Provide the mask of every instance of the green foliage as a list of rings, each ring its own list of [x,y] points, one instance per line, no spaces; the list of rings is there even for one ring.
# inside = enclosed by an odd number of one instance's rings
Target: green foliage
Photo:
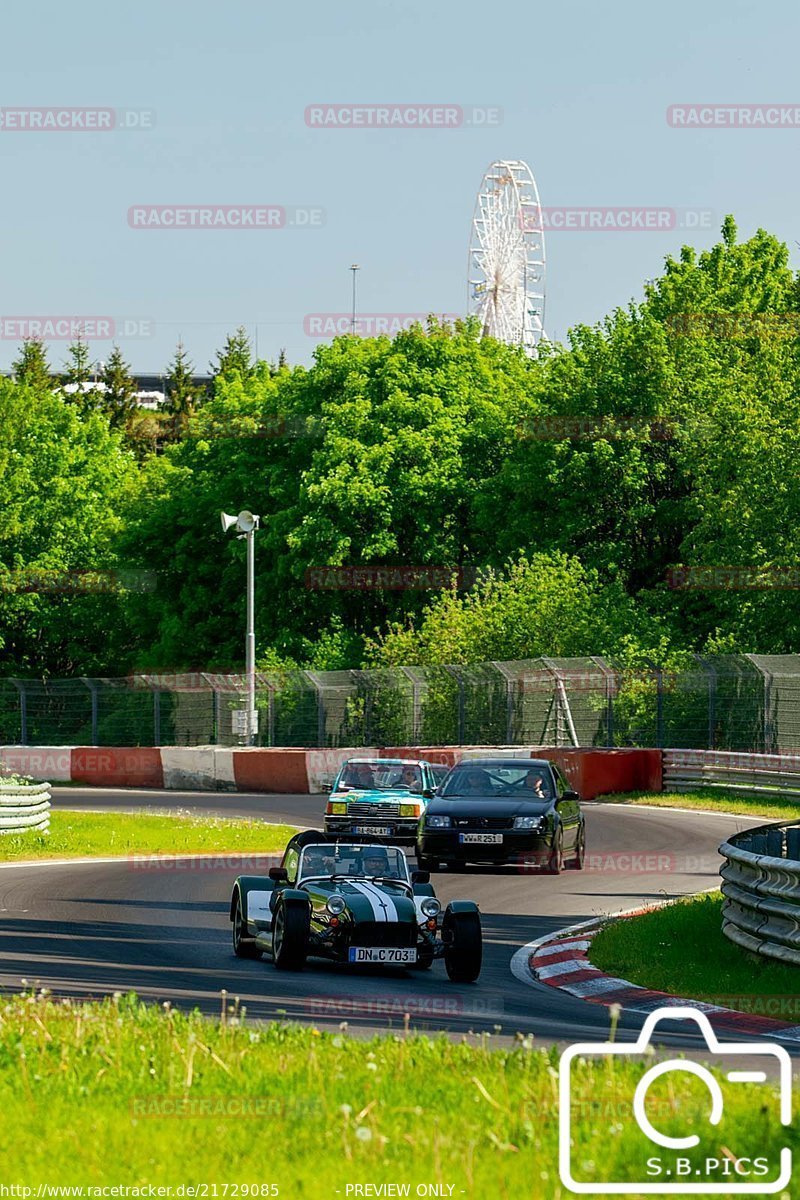
[[[24,340],[17,357],[12,364],[13,377],[18,382],[26,385],[33,390],[50,391],[53,387],[46,350],[42,342],[34,338]]]
[[[192,416],[200,400],[200,394],[193,382],[193,367],[182,341],[178,341],[172,361],[167,369],[167,396],[166,411],[178,418],[185,419]]]
[[[137,409],[136,394],[136,383],[132,376],[130,367],[124,359],[119,348],[115,344],[104,365],[102,380],[106,388],[103,399],[103,405],[112,427],[127,427]]]

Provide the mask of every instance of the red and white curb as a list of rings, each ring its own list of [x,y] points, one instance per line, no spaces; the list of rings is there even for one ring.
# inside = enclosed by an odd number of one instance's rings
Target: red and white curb
[[[770,1036],[800,1043],[800,1026],[771,1017],[737,1011],[719,1005],[683,998],[637,985],[627,980],[606,974],[589,961],[589,952],[593,938],[609,919],[624,919],[651,911],[661,905],[651,905],[608,917],[598,918],[551,933],[521,948],[512,958],[511,969],[517,979],[531,986],[537,983],[556,988],[586,1002],[606,1006],[618,1005],[622,1010],[645,1015],[664,1007],[690,1007],[710,1015],[716,1031],[740,1034]]]

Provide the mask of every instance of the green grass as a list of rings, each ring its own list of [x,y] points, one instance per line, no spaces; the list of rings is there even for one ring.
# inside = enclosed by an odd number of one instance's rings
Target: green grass
[[[86,813],[58,809],[52,811],[50,832],[0,836],[0,862],[21,859],[36,859],[139,854],[181,854],[242,851],[268,853],[282,851],[295,829],[285,825],[272,825],[258,821],[221,818],[199,818],[182,814],[162,816],[139,813]]]
[[[231,1003],[224,1022],[147,1006],[131,996],[86,1005],[33,995],[9,998],[0,1007],[0,1110],[3,1114],[3,1179],[29,1185],[178,1184],[278,1184],[281,1197],[345,1198],[347,1183],[409,1183],[453,1185],[453,1198],[516,1200],[523,1197],[562,1198],[567,1194],[557,1179],[558,1055],[521,1034],[512,1048],[494,1049],[489,1035],[456,1042],[400,1033],[365,1041],[289,1025],[249,1026]],[[573,1093],[574,1142],[580,1170],[600,1179],[636,1178],[653,1149],[630,1119],[632,1093],[644,1067],[630,1062],[599,1063],[575,1060]],[[774,1156],[783,1140],[773,1093],[755,1085],[736,1085],[736,1096],[728,1089],[722,1127],[707,1135],[707,1094],[703,1084],[683,1073],[652,1085],[653,1118],[665,1132],[680,1133],[697,1126],[704,1138],[698,1153],[721,1156],[721,1145]],[[784,1135],[798,1144],[796,1130]]]
[[[800,970],[776,963],[770,963],[737,947],[721,934],[723,897],[716,893],[686,899],[638,917],[625,918],[609,923],[593,939],[590,950],[590,960],[604,971],[645,987],[668,992],[689,999],[706,1001],[764,1016],[772,1016],[800,1024]]]
[[[641,792],[605,795],[597,799],[601,803],[634,803],[662,807],[672,807],[739,814],[756,818],[763,816],[765,820],[792,819],[800,817],[800,805],[783,800],[770,798],[751,798],[714,789],[699,789],[688,793],[665,792],[661,793]]]

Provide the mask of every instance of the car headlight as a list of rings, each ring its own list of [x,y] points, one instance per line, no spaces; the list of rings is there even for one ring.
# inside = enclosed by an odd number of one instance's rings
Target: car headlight
[[[441,912],[441,903],[434,897],[427,897],[421,901],[420,909],[426,918],[434,918]]]
[[[450,817],[445,815],[432,815],[428,814],[426,818],[426,826],[430,828],[446,828],[451,827],[452,822]]]
[[[328,807],[328,813],[331,815],[346,815],[347,811],[347,802],[329,802]]]
[[[346,904],[343,898],[337,895],[330,896],[326,903],[326,908],[329,913],[334,916],[339,916],[346,909]]]
[[[415,817],[419,815],[419,807],[415,804],[400,804],[400,817]]]
[[[544,824],[544,818],[537,816],[517,816],[514,820],[514,829],[527,830],[538,830],[542,828]]]

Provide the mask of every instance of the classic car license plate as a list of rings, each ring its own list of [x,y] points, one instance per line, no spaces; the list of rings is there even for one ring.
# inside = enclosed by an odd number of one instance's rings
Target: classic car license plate
[[[415,963],[417,959],[417,948],[388,948],[350,947],[349,952],[349,962],[384,963],[390,964],[403,963]]]
[[[503,844],[503,835],[499,833],[461,833],[458,838],[462,844]]]
[[[352,827],[352,833],[359,835],[391,836],[393,832],[392,826],[369,826],[357,825]]]

